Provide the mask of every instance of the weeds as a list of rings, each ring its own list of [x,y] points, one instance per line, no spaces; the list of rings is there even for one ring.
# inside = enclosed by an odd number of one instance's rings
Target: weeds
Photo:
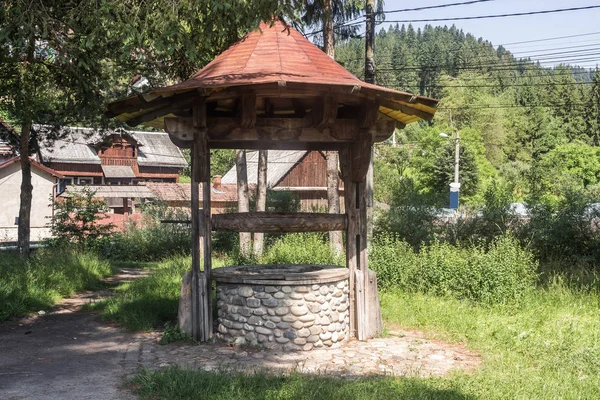
[[[37,250],[28,261],[20,258],[17,253],[3,252],[0,264],[0,321],[24,315],[34,311],[44,310],[55,304],[60,298],[69,296],[78,291],[98,289],[101,285],[100,280],[114,272],[110,264],[91,252],[86,252],[68,247]]]

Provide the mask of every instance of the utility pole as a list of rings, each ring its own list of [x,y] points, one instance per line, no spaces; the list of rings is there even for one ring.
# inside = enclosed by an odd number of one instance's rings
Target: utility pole
[[[366,25],[365,40],[366,44],[365,51],[365,81],[368,83],[375,84],[375,71],[374,50],[375,28],[375,14],[374,10],[375,6],[375,0],[366,0]]]
[[[375,0],[366,0],[366,21],[365,44],[365,82],[375,84],[375,67],[374,52],[375,30]],[[366,188],[367,228],[367,244],[370,249],[373,236],[373,187],[374,181],[373,170],[374,166],[373,164],[374,152],[371,148],[371,157],[366,179]]]

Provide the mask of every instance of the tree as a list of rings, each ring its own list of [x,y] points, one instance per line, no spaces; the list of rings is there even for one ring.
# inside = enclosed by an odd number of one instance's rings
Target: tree
[[[293,1],[259,0],[251,3],[215,0],[166,2],[157,0],[141,2],[134,0],[83,0],[76,2],[65,0],[0,0],[0,108],[14,119],[22,169],[21,204],[19,214],[18,244],[22,255],[27,257],[29,250],[30,216],[32,189],[29,156],[35,148],[30,145],[33,124],[37,123],[56,126],[73,124],[100,125],[104,102],[127,93],[127,83],[133,74],[142,74],[148,78],[152,87],[188,78],[192,72],[204,65],[248,30],[256,27],[261,20],[269,20],[278,16],[294,16]]]
[[[97,122],[101,116],[103,92],[108,89],[111,77],[104,58],[119,47],[103,30],[99,20],[99,10],[96,1],[81,1],[75,5],[68,0],[46,1],[13,0],[0,2],[0,107],[12,117],[15,123],[15,133],[19,138],[18,143],[22,176],[18,232],[18,246],[23,257],[29,255],[31,201],[32,197],[31,168],[29,156],[35,149],[35,143],[32,139],[32,127],[35,122],[53,125],[92,121]]]
[[[99,224],[100,221],[107,218],[101,214],[108,212],[108,207],[104,200],[95,199],[95,192],[88,187],[84,187],[81,191],[69,192],[67,197],[56,203],[54,218],[51,224],[51,230],[53,235],[59,240],[63,240],[68,242],[83,243],[89,240],[96,239],[111,232],[114,227],[112,224]]]
[[[266,211],[267,189],[267,180],[268,150],[260,150],[258,154],[258,170],[257,179],[256,202],[256,212],[262,212]],[[253,253],[258,257],[262,256],[264,241],[264,233],[259,232],[255,232],[253,240]]]
[[[246,154],[245,150],[236,150],[236,169],[237,181],[238,203],[238,212],[249,212],[249,195],[248,190],[247,169]],[[248,232],[239,232],[239,239],[240,251],[242,255],[247,256],[250,254],[250,250],[251,234]]]

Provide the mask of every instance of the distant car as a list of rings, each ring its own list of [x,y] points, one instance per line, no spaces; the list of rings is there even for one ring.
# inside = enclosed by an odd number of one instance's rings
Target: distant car
[[[510,203],[509,210],[509,211],[522,218],[526,218],[530,217],[530,212],[526,205],[524,203],[516,202],[514,203]]]

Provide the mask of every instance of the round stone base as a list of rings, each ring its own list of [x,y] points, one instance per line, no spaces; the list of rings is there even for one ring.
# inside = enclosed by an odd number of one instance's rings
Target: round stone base
[[[314,348],[338,346],[349,338],[349,301],[348,274],[347,269],[333,266],[270,266],[260,265],[247,267],[232,267],[216,269],[213,273],[217,288],[218,326],[217,338],[237,344],[245,344],[286,351],[306,351]],[[235,283],[236,279],[245,283]]]

